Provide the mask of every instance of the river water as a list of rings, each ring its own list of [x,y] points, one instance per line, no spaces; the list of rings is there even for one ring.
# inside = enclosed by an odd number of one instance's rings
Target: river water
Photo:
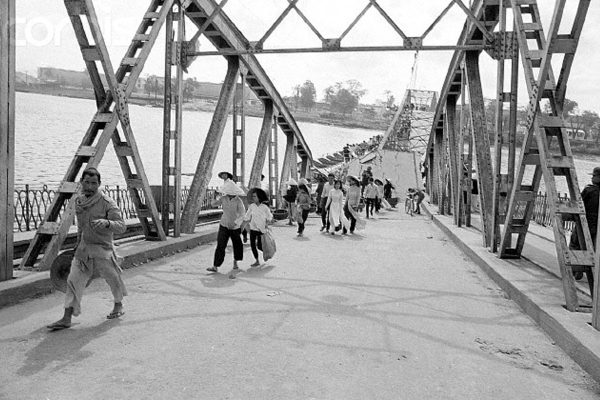
[[[26,184],[36,188],[46,184],[52,189],[62,180],[96,109],[95,101],[27,93],[16,93],[15,186],[18,190]],[[161,184],[163,110],[159,108],[129,105],[132,128],[137,142],[146,173],[151,184],[157,185]],[[382,131],[344,128],[304,122],[297,122],[314,158],[340,151],[346,143],[357,143],[382,133]],[[196,111],[184,111],[182,146],[182,173],[194,173],[200,156],[212,117],[212,113]],[[230,115],[223,136],[213,170],[213,176],[223,170],[232,171],[232,119]],[[104,185],[124,185],[124,180],[111,143],[99,167]],[[250,173],[262,122],[262,118],[246,117],[246,180]],[[279,162],[281,167],[285,150],[285,135],[279,130],[278,140]],[[182,176],[182,183],[189,186],[193,178],[189,176]],[[215,175],[209,186],[216,186],[221,182]],[[269,174],[265,165],[264,174]]]
[[[27,93],[16,93],[15,186],[18,190],[28,183],[34,189],[46,184],[52,189],[60,183],[87,128],[96,109],[95,101]],[[129,105],[131,123],[148,179],[153,186],[161,184],[162,144],[162,109]],[[297,122],[315,159],[339,151],[347,143],[357,143],[384,132],[373,130],[353,129],[303,122]],[[194,173],[212,117],[212,113],[196,111],[184,111],[183,130],[182,173]],[[124,185],[124,180],[111,143],[99,167],[104,185]],[[213,170],[213,175],[222,170],[232,170],[232,120],[229,116]],[[262,118],[246,117],[246,180],[249,175],[262,122]],[[580,189],[590,182],[589,172],[596,166],[600,166],[600,160],[596,157],[578,157],[575,161]],[[278,146],[280,169],[285,151],[285,137],[280,130]],[[558,192],[566,192],[566,182],[557,179]],[[182,184],[190,186],[192,176],[182,176]],[[209,186],[217,186],[221,181],[214,175]],[[269,169],[265,166],[265,176]]]

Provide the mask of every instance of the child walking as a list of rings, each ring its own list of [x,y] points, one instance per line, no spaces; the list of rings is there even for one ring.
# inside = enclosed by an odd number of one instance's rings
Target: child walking
[[[262,242],[261,237],[267,228],[267,224],[274,218],[267,204],[269,200],[267,193],[263,190],[259,188],[254,188],[250,190],[250,195],[251,203],[244,217],[244,222],[243,226],[249,225],[250,233],[250,242],[252,253],[256,261],[250,267],[255,267],[260,266],[258,249],[262,251]]]

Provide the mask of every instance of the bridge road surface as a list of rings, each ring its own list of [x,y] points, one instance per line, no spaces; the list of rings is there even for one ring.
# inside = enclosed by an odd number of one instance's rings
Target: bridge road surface
[[[89,287],[83,302],[83,312],[71,329],[49,333],[44,326],[61,316],[63,295],[56,293],[0,310],[0,399],[330,399],[599,399],[599,386],[539,329],[475,264],[465,257],[425,216],[410,217],[398,210],[381,213],[356,235],[344,237],[319,234],[320,219],[309,217],[304,238],[295,237],[296,228],[279,221],[273,228],[279,252],[261,269],[248,270],[252,258],[249,246],[245,245],[244,271],[233,280],[228,278],[232,256],[229,248],[222,274],[211,274],[205,271],[212,261],[214,245],[207,245],[125,271],[124,277],[130,293],[125,299],[126,316],[119,320],[105,320],[113,299],[105,283],[99,279]]]

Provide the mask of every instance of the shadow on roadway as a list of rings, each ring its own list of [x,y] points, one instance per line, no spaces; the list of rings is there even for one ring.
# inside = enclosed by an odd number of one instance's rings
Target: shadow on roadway
[[[21,339],[26,341],[29,340],[42,338],[40,343],[25,354],[24,364],[16,373],[21,376],[31,376],[36,374],[46,368],[49,364],[56,365],[52,371],[57,371],[65,367],[81,361],[95,354],[91,351],[81,350],[87,345],[94,340],[102,336],[114,327],[119,325],[120,319],[113,320],[106,320],[95,326],[79,329],[73,329],[78,323],[73,324],[71,328],[53,332],[44,327],[40,328]]]

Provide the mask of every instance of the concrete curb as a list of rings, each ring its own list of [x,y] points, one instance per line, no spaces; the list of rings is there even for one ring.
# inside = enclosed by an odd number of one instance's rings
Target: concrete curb
[[[421,203],[422,207],[439,229],[446,235],[494,281],[512,300],[544,330],[565,352],[598,382],[600,382],[600,333],[590,326],[591,314],[581,313],[572,313],[563,308],[564,301],[561,281],[545,269],[526,259],[514,260],[501,260],[482,246],[479,233],[456,227],[451,217],[435,215],[427,208],[431,206]]]
[[[128,242],[118,246],[118,254],[123,257],[122,268],[132,268],[155,259],[163,257],[215,241],[217,237],[217,227],[218,221],[197,228],[197,232],[190,234],[183,234],[178,238],[167,238],[165,242],[146,241]],[[0,283],[0,308],[21,302],[26,300],[43,296],[52,293],[54,289],[50,280],[50,271],[35,272],[10,281]]]

